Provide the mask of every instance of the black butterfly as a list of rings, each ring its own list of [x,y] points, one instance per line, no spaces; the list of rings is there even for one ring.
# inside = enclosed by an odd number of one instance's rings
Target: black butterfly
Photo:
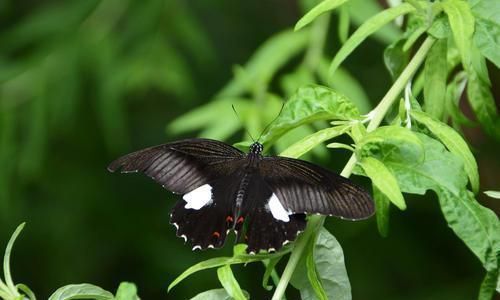
[[[187,139],[145,149],[123,156],[109,165],[108,170],[112,172],[119,170],[123,173],[132,172],[143,172],[172,192],[183,195],[183,200],[178,200],[171,213],[171,223],[176,227],[178,236],[193,244],[193,249],[219,248],[223,246],[227,236],[231,230],[235,231],[238,241],[243,241],[248,244],[247,252],[256,253],[260,250],[277,251],[284,245],[294,240],[299,232],[304,230],[306,223],[306,214],[333,215],[344,219],[357,220],[366,218],[374,214],[374,205],[368,193],[347,179],[306,161],[276,156],[262,156],[263,145],[258,142],[253,143],[248,154],[222,142],[208,139]]]

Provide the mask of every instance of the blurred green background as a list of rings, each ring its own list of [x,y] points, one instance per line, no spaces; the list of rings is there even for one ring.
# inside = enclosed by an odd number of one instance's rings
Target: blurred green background
[[[260,45],[274,34],[292,27],[303,13],[299,4],[291,0],[245,1],[217,0],[205,1],[159,0],[137,1],[128,0],[34,1],[1,0],[0,5],[0,240],[4,245],[19,222],[26,221],[27,225],[15,247],[12,262],[14,280],[25,283],[32,288],[40,299],[45,299],[58,287],[71,283],[90,282],[113,292],[122,280],[136,282],[142,299],[185,299],[205,290],[220,287],[214,272],[207,271],[194,275],[167,295],[166,286],[187,267],[206,258],[230,253],[230,247],[220,251],[194,252],[179,239],[168,222],[168,216],[176,198],[146,177],[109,174],[106,165],[120,155],[145,147],[177,139],[181,136],[165,129],[177,117],[209,101],[232,77],[234,64],[243,65]],[[329,218],[326,225],[343,246],[354,299],[474,299],[484,274],[480,263],[447,227],[434,195],[430,192],[424,197],[409,198],[407,212],[393,211],[389,238],[378,236],[374,220],[352,223]],[[384,38],[367,40],[344,65],[360,82],[373,106],[391,85],[391,79],[383,64]],[[500,147],[476,129],[466,129],[465,133],[472,146],[479,164],[482,190],[499,189]],[[272,294],[261,287],[262,265],[235,266],[239,283],[257,299],[267,299]],[[337,150],[311,159],[331,169],[339,171],[347,159],[347,154]],[[499,69],[490,68],[494,91],[498,100],[500,75]],[[500,204],[480,195],[481,203],[499,212]],[[330,55],[340,46],[332,29]],[[237,142],[243,139],[242,132],[228,137],[227,142]],[[210,112],[214,114],[232,114],[229,105],[226,110]],[[295,299],[299,294],[291,290],[288,299]],[[279,93],[279,85],[272,84],[270,89]],[[279,72],[285,73],[292,67],[288,65]],[[182,136],[195,136],[198,132],[189,132]]]

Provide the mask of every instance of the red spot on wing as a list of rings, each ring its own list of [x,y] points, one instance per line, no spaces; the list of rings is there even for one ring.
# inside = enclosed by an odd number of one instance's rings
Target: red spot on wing
[[[218,238],[220,237],[220,233],[216,231],[214,232],[213,233],[213,237]]]
[[[240,216],[237,221],[237,224],[239,224],[243,223],[244,219],[244,217],[242,216]]]
[[[226,217],[226,222],[231,223],[233,222],[233,217],[229,216]]]

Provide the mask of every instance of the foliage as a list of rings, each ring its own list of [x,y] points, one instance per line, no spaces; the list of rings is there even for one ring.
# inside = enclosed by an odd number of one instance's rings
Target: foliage
[[[491,88],[487,62],[500,67],[500,5],[495,0],[409,0],[382,10],[374,0],[325,0],[321,1],[302,1],[304,15],[295,26],[272,36],[261,45],[243,66],[234,67],[234,77],[208,102],[180,116],[166,126],[168,134],[179,135],[197,131],[200,136],[224,140],[241,139],[239,133],[243,127],[272,150],[289,157],[329,156],[328,148],[345,149],[351,156],[341,174],[347,177],[353,173],[370,179],[377,210],[376,221],[381,236],[389,236],[390,214],[392,204],[402,211],[410,207],[411,195],[435,194],[445,220],[453,232],[478,259],[486,273],[478,293],[479,299],[491,299],[500,287],[500,223],[494,212],[477,201],[481,186],[476,159],[461,131],[463,126],[479,126],[492,140],[500,141],[500,121]],[[195,82],[187,67],[187,61],[173,45],[178,42],[198,62],[211,62],[212,51],[200,27],[180,1],[166,1],[171,9],[166,9],[162,0],[153,0],[141,6],[132,1],[87,1],[71,3],[41,11],[27,18],[21,25],[3,31],[1,86],[0,120],[2,145],[0,149],[0,192],[3,200],[10,198],[10,187],[17,172],[36,178],[43,165],[49,132],[70,127],[84,86],[86,69],[79,61],[84,61],[94,65],[96,118],[112,152],[125,148],[128,143],[124,103],[125,95],[154,88],[173,95],[172,99],[195,98]],[[274,290],[273,300],[283,299],[289,282],[301,293],[302,299],[352,299],[351,288],[340,243],[323,225],[325,217],[308,215],[308,227],[295,242],[277,253],[245,254],[245,245],[236,245],[231,256],[214,257],[191,266],[169,285],[168,291],[194,273],[215,268],[223,289],[208,290],[191,299],[246,299],[252,295],[238,281],[232,266],[257,262],[264,266],[262,284],[265,289]],[[363,85],[341,65],[371,36],[386,46],[383,61],[394,81],[384,96],[373,109]],[[55,291],[49,299],[78,299],[82,298],[127,300],[138,299],[135,284],[122,283],[115,295],[91,283],[67,285]],[[4,262],[4,282],[0,280],[0,297],[4,299],[35,299],[35,295],[25,284],[13,284],[9,262],[12,246],[21,229],[22,224],[14,233],[7,247]],[[20,142],[15,137],[19,124],[13,116],[22,110],[29,117],[23,128],[30,138]],[[329,30],[336,27],[341,46],[333,56],[326,54],[330,40]],[[468,120],[461,108],[460,100],[465,95],[477,121]],[[9,158],[18,149],[22,149],[19,166],[13,164]],[[132,25],[118,34],[112,34],[126,18]],[[287,258],[285,270],[278,276],[278,264]],[[232,115],[231,105],[236,106],[241,122]],[[498,199],[498,191],[485,191],[488,196]],[[245,136],[239,147],[248,145],[250,136]],[[47,20],[60,19],[57,27]],[[64,80],[64,89],[53,88]],[[339,24],[331,23],[337,13]],[[11,59],[23,54],[24,60]],[[358,27],[350,34],[350,25]]]
[[[269,145],[293,128],[319,120],[336,120],[335,127],[323,129],[307,136],[290,146],[281,154],[292,157],[298,157],[325,141],[347,132],[353,137],[355,152],[342,174],[349,175],[355,165],[354,173],[369,177],[373,182],[377,207],[377,221],[382,235],[387,235],[389,226],[389,201],[401,209],[407,208],[402,193],[424,194],[428,190],[433,190],[438,196],[442,211],[449,225],[455,233],[481,261],[488,274],[485,281],[493,281],[492,274],[498,274],[500,243],[500,227],[497,216],[489,209],[480,205],[473,194],[479,192],[479,178],[477,164],[467,144],[457,132],[446,124],[449,119],[458,124],[459,109],[454,108],[455,114],[446,113],[445,105],[457,106],[457,102],[445,103],[447,80],[453,68],[449,68],[448,53],[459,53],[462,66],[467,75],[469,100],[481,125],[494,138],[498,138],[498,119],[488,87],[488,74],[484,66],[484,56],[492,60],[490,48],[482,46],[484,52],[478,52],[473,37],[475,33],[475,21],[473,13],[476,3],[454,0],[441,1],[410,1],[383,11],[368,19],[346,40],[331,62],[329,70],[330,75],[334,74],[338,67],[367,37],[395,19],[406,15],[410,23],[401,37],[390,45],[385,59],[396,82],[381,102],[368,116],[367,120],[362,120],[353,108],[349,108],[349,98],[343,97],[343,104],[337,103],[337,93],[322,86],[303,85],[312,79],[306,75],[307,80],[286,100],[281,113],[262,137],[262,142]],[[317,247],[325,247],[323,238],[316,239],[318,230],[309,226],[310,236],[297,240],[288,264],[277,287],[273,299],[281,299],[291,274],[304,283],[295,285],[301,292],[302,298],[337,299],[350,298],[350,289],[343,293],[326,290],[320,277],[327,275],[318,266]],[[391,106],[395,103],[403,89],[420,67],[424,90],[423,109],[412,104],[411,90],[405,95],[403,112],[391,121],[393,125],[377,128]],[[295,29],[299,30],[311,23],[315,26],[327,26],[327,17],[321,16],[342,5],[348,1],[333,1],[325,0],[310,10],[297,24]],[[410,63],[409,58],[410,49],[417,46],[418,37],[425,35],[428,30],[428,36]],[[483,284],[480,293],[484,299],[492,296],[493,291],[488,284]],[[323,220],[310,218],[310,223],[321,224]],[[254,94],[256,102],[263,101],[260,94]],[[306,265],[307,272],[299,271],[299,265]],[[304,284],[309,283],[312,288],[308,293]],[[473,192],[466,189],[469,181]],[[370,125],[366,128],[361,124],[367,121]],[[414,87],[413,95],[417,95],[419,91]],[[344,281],[348,277],[337,273]],[[326,109],[325,104],[331,105],[332,109]],[[251,118],[247,112],[244,119]],[[255,65],[251,59],[248,65]]]

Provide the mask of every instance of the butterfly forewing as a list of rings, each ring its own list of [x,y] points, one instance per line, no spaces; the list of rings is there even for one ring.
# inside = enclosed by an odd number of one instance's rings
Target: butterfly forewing
[[[189,192],[206,183],[217,178],[231,174],[241,165],[241,161],[244,155],[241,151],[229,145],[217,141],[205,139],[188,139],[149,148],[138,151],[124,156],[111,163],[108,168],[111,172],[120,171],[123,173],[132,172],[142,172],[149,176],[167,189],[175,193],[182,194]]]
[[[370,217],[374,212],[374,205],[369,194],[359,187],[347,179],[341,176],[308,162],[296,159],[281,157],[264,157],[260,164],[260,171],[265,181],[271,188],[286,209],[294,213],[304,213],[330,215],[352,220],[364,219]]]

